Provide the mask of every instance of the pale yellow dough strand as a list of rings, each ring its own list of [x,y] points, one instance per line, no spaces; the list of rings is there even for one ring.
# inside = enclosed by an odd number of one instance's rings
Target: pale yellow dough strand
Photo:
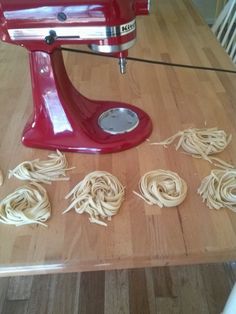
[[[202,197],[204,203],[205,201],[209,208],[214,209],[227,208],[235,212],[236,212],[236,169],[228,169],[224,170],[214,169],[208,176],[203,179],[199,188],[198,192]]]
[[[151,145],[162,145],[166,147],[179,138],[179,140],[176,146],[176,151],[181,147],[188,154],[192,155],[193,157],[200,158],[204,159],[216,166],[223,169],[234,168],[234,166],[218,158],[208,156],[222,152],[228,145],[232,139],[232,135],[228,135],[222,130],[218,130],[218,128],[206,128],[200,129],[194,128],[190,128],[179,132],[163,141],[156,143],[151,143]]]
[[[0,186],[4,185],[3,184],[4,178],[3,177],[3,173],[1,169],[0,170]]]
[[[6,224],[18,226],[29,224],[40,224],[46,226],[44,222],[48,220],[51,214],[51,207],[49,201],[46,190],[42,186],[37,183],[31,183],[27,185],[20,187],[0,201],[0,222]]]
[[[186,197],[187,193],[187,184],[177,173],[170,171],[158,169],[158,170],[151,171],[145,174],[141,179],[139,183],[139,187],[141,195],[133,190],[133,193],[140,197],[150,205],[157,205],[160,207],[172,207],[180,205]]]
[[[42,183],[51,184],[52,181],[56,181],[69,180],[69,177],[66,176],[66,171],[74,168],[68,168],[67,160],[64,154],[63,155],[58,149],[56,153],[52,153],[48,155],[49,159],[47,160],[42,160],[36,159],[32,161],[25,161],[20,164],[14,169],[9,171],[9,179],[13,176],[21,180],[28,180],[34,182]]]
[[[117,214],[120,207],[124,199],[124,191],[125,189],[116,177],[111,174],[107,172],[101,171],[95,171],[85,176],[83,180],[78,183],[66,197],[66,199],[72,197],[71,203],[68,208],[64,210],[63,214],[74,208],[76,212],[80,214],[85,213],[89,214],[90,217],[89,220],[92,223],[101,224],[99,225],[108,226],[105,222],[101,220],[107,218],[109,221],[113,215]]]

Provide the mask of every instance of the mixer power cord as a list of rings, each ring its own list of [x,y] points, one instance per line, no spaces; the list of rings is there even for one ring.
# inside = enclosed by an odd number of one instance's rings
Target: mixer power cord
[[[174,63],[161,61],[150,60],[132,57],[127,57],[127,60],[145,63],[152,64],[156,64],[160,65],[176,67],[185,68],[195,69],[202,70],[210,71],[223,72],[236,74],[236,70],[220,69],[222,68],[207,67],[191,65]],[[83,50],[78,49],[66,48],[62,47],[64,48],[59,48],[63,51],[73,52],[78,53],[93,55],[103,57],[107,57],[107,55],[97,53]],[[116,58],[112,56],[111,56],[109,57]]]

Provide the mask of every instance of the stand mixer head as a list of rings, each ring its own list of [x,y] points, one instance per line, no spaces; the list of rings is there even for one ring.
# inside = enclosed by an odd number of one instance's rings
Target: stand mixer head
[[[115,56],[120,58],[119,62],[121,73],[125,73],[126,61],[125,59],[128,54],[128,49],[134,45],[136,40],[136,16],[141,15],[148,15],[150,7],[150,0],[87,0],[67,1],[59,0],[43,1],[35,0],[16,1],[0,0],[0,34],[1,40],[7,42],[22,46],[31,51],[40,50],[50,53],[62,45],[81,44],[87,44],[93,51],[104,54]]]

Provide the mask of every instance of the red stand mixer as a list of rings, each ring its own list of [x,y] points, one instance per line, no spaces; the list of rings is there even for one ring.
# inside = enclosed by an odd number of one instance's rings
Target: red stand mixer
[[[87,44],[93,51],[118,57],[121,73],[125,72],[128,49],[134,45],[136,38],[136,16],[149,14],[150,0],[54,0],[47,1],[38,0],[0,0],[0,37],[2,41],[22,46],[29,50],[30,65],[34,107],[33,114],[23,130],[22,142],[27,146],[39,148],[56,149],[67,151],[90,153],[109,153],[124,150],[137,145],[143,141],[150,135],[152,128],[151,120],[147,114],[134,106],[119,102],[90,100],[79,93],[71,83],[66,72],[60,47],[66,44]]]

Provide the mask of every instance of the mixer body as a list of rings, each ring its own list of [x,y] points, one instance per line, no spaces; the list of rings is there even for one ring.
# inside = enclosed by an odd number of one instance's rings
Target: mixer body
[[[130,148],[137,145],[143,141],[150,135],[152,128],[151,120],[145,112],[131,105],[112,101],[104,101],[90,100],[79,93],[71,83],[66,72],[60,47],[64,45],[83,44],[89,45],[92,50],[104,54],[119,57],[121,73],[125,73],[126,59],[129,49],[134,45],[136,38],[136,16],[148,14],[149,1],[137,0],[87,0],[67,1],[53,0],[44,2],[39,0],[32,1],[0,0],[0,37],[2,41],[25,47],[29,52],[30,66],[34,107],[33,113],[23,131],[22,141],[26,146],[89,153],[110,153]]]

